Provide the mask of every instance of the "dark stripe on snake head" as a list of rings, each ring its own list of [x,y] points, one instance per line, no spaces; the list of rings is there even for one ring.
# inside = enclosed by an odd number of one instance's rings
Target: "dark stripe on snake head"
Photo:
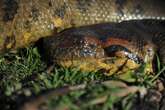
[[[128,49],[128,48],[118,45],[112,45],[108,47],[107,47],[104,49],[106,54],[111,57],[116,56],[115,53],[120,52],[122,52],[124,56],[132,60],[138,64],[143,63],[143,59],[142,59],[136,54],[135,54],[129,50]]]

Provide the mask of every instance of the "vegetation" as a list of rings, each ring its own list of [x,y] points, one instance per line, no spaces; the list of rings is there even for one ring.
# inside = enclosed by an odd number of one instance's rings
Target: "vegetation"
[[[145,74],[144,71],[145,66],[144,64],[139,72],[141,73],[136,75],[133,77],[136,79],[134,82],[130,82],[122,81],[116,77],[112,77],[106,76],[99,72],[95,73],[91,72],[90,73],[82,72],[78,70],[74,69],[69,69],[54,67],[52,71],[48,72],[48,67],[49,67],[46,63],[41,60],[41,56],[38,51],[37,47],[31,47],[19,50],[17,53],[7,53],[0,56],[0,96],[1,94],[0,101],[0,108],[8,110],[15,110],[19,108],[21,104],[25,102],[30,99],[31,102],[39,100],[34,96],[46,96],[44,104],[40,105],[43,109],[56,109],[60,110],[69,109],[77,110],[82,109],[82,110],[87,109],[93,110],[94,109],[112,110],[116,109],[123,110],[130,110],[133,106],[136,101],[135,99],[139,97],[138,91],[140,93],[140,97],[144,95],[147,90],[151,88],[155,88],[155,83],[160,75],[164,70],[165,68],[161,69],[160,62],[158,59],[158,74],[154,76],[153,75]],[[54,95],[50,95],[52,90]]]

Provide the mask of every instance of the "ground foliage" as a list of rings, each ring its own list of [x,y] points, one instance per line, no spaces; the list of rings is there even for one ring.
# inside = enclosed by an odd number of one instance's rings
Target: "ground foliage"
[[[162,68],[159,60],[157,60],[158,72],[155,76],[151,75],[147,75],[143,73],[143,68],[145,65],[139,71],[140,74],[138,74],[134,77],[136,81],[130,82],[125,81],[116,86],[115,87],[116,81],[122,82],[117,78],[112,76],[110,77],[103,74],[99,72],[93,73],[82,72],[76,69],[67,69],[55,66],[51,72],[48,72],[48,65],[42,60],[41,56],[38,51],[37,47],[27,47],[29,48],[21,49],[15,53],[6,53],[0,56],[0,96],[1,94],[0,101],[0,108],[7,110],[12,110],[20,108],[20,106],[28,101],[35,100],[36,96],[42,96],[42,94],[50,94],[46,92],[55,89],[59,89],[65,87],[70,87],[74,86],[76,87],[83,86],[83,89],[76,89],[72,91],[66,90],[66,93],[62,91],[60,95],[54,95],[50,98],[45,101],[41,106],[42,109],[54,109],[63,110],[70,109],[76,110],[83,109],[81,110],[87,109],[94,110],[92,109],[115,110],[130,110],[135,109],[142,106],[143,110],[147,110],[148,108],[143,107],[145,105],[139,105],[136,108],[135,105],[138,101],[142,101],[140,104],[147,102],[151,102],[143,96],[144,88],[148,91],[149,90],[155,94],[159,93],[156,89],[155,83],[164,70],[164,68]],[[101,82],[109,81],[114,80],[115,82],[114,84],[110,82],[111,83],[102,84]],[[156,105],[151,109],[156,109],[160,108],[159,103],[161,99],[158,101],[158,105]],[[129,87],[134,87],[138,88],[137,92],[131,92],[135,89]],[[153,101],[152,99],[151,103],[156,103]]]

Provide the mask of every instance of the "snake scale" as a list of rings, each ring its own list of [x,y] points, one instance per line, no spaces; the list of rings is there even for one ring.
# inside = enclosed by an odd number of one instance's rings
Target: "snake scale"
[[[63,33],[56,36],[62,35],[55,40],[54,44],[46,40],[45,46],[48,50],[52,50],[54,55],[56,56],[55,59],[60,58],[68,52],[71,53],[62,57],[67,57],[71,59],[70,57],[75,55],[78,59],[83,58],[80,54],[83,47],[87,44],[86,48],[91,48],[89,49],[83,49],[82,55],[88,55],[95,56],[93,60],[98,60],[98,58],[104,58],[105,53],[103,51],[101,47],[103,47],[108,50],[105,52],[114,51],[117,49],[122,50],[127,50],[127,57],[131,56],[132,59],[137,62],[141,62],[140,58],[144,60],[144,56],[149,55],[149,59],[153,59],[153,55],[152,52],[159,47],[160,55],[165,63],[164,47],[160,47],[164,45],[163,28],[163,20],[165,19],[165,0],[100,0],[0,0],[0,51],[1,53],[7,50],[10,50],[25,46],[43,37],[55,35],[58,31],[72,27],[80,27],[79,31],[90,34],[86,37],[81,37],[87,35],[81,34],[76,34],[77,38],[63,37],[70,35],[73,37],[76,30],[72,29],[62,32]],[[148,32],[145,38],[140,35],[133,35],[133,28],[137,26],[126,26],[131,23],[127,23],[121,21],[136,20],[140,20],[143,19],[155,19],[160,21],[151,22],[151,21],[138,22],[133,23],[133,25],[137,25]],[[117,42],[123,45],[116,47],[109,47],[108,41],[113,43]],[[104,23],[107,22],[122,22],[118,24],[110,24],[92,25],[93,24]],[[63,41],[68,43],[67,48],[63,48],[63,43],[58,43]],[[105,38],[98,38],[96,37],[107,36],[109,35],[110,36],[114,35],[114,37],[103,39]],[[74,46],[70,44],[74,42],[80,43],[78,49],[78,44]],[[115,54],[123,55],[123,53],[118,50]],[[106,65],[102,64],[101,63],[101,67],[110,69]],[[125,27],[132,31],[123,30]],[[52,47],[52,45],[59,47],[59,49]],[[162,28],[156,29],[157,25],[158,26],[162,27]],[[99,29],[103,31],[101,36]],[[139,34],[141,30],[134,32]],[[84,42],[88,42],[81,45],[81,41]],[[70,62],[65,62],[68,66]],[[84,28],[85,25],[91,25]],[[108,33],[107,30],[112,32],[113,33]],[[91,44],[94,46],[87,46]],[[70,50],[72,46],[73,51]],[[155,26],[155,28],[149,28]],[[159,34],[156,38],[156,34]],[[49,55],[52,52],[48,52]],[[132,65],[131,61],[129,65]],[[144,52],[151,51],[148,53]],[[87,51],[92,51],[91,53]],[[118,33],[119,35],[114,34]],[[122,33],[124,37],[122,37]]]

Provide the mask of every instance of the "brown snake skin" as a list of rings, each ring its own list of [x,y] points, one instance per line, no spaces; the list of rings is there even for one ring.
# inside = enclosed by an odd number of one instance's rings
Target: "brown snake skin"
[[[164,44],[164,39],[163,34],[164,30],[161,25],[163,21],[157,22],[156,21],[128,23],[123,22],[118,24],[112,23],[108,24],[92,25],[94,24],[109,22],[118,22],[130,20],[152,19],[163,20],[165,19],[165,0],[96,0],[0,0],[0,51],[1,53],[7,50],[14,49],[25,46],[32,42],[34,42],[40,38],[48,36],[52,36],[61,30],[71,27],[77,27],[87,25],[93,26],[79,28],[74,30],[70,29],[67,31],[57,35],[58,38],[50,42],[45,40],[45,49],[50,51],[46,52],[48,57],[50,56],[50,59],[65,66],[70,67],[70,65],[77,66],[77,64],[80,65],[80,69],[90,70],[102,69],[103,67],[106,71],[113,70],[113,72],[118,71],[118,67],[123,68],[121,64],[126,65],[130,69],[137,68],[139,63],[147,62],[152,60],[154,56],[155,50]],[[164,53],[164,48],[162,47],[158,50],[160,50],[160,56],[162,57],[162,61],[165,62]],[[113,61],[110,56],[123,56],[121,59]],[[88,66],[92,63],[96,63],[89,69]],[[84,60],[84,66],[80,63]],[[136,62],[137,64],[133,63],[132,60]],[[112,60],[107,60],[108,57]],[[126,57],[130,59],[124,58]],[[108,63],[113,62],[115,63]],[[114,66],[116,65],[119,67]]]
[[[37,41],[39,38],[49,36],[54,34],[58,30],[65,29],[65,28],[99,23],[106,22],[118,22],[126,20],[137,19],[165,19],[165,0],[0,0],[0,51],[1,53],[9,49],[15,49],[19,47],[23,47],[29,44],[29,43]]]

